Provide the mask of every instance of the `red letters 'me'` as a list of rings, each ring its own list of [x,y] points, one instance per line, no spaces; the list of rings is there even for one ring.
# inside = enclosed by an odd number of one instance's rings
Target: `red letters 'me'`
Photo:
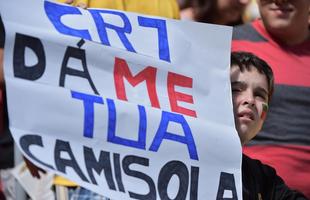
[[[190,95],[175,91],[175,87],[173,86],[179,86],[183,87],[192,88],[193,81],[192,78],[177,74],[170,72],[168,74],[167,83],[168,93],[171,109],[172,111],[194,117],[197,117],[196,112],[192,110],[182,107],[178,105],[178,101],[181,101],[193,104],[193,97]]]
[[[124,79],[122,78],[126,78],[129,83],[133,86],[139,85],[138,84],[143,81],[146,81],[147,89],[151,104],[152,107],[160,108],[159,102],[156,90],[156,72],[157,72],[156,68],[152,67],[147,67],[137,74],[138,75],[133,76],[129,69],[127,64],[125,60],[116,57],[115,59],[114,70],[114,80],[117,97],[119,99],[127,101],[128,100],[126,94],[124,83]]]

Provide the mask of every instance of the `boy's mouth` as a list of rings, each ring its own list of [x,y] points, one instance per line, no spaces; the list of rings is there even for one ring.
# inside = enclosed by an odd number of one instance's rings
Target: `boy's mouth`
[[[253,112],[249,110],[244,110],[246,111],[243,111],[238,114],[238,118],[242,119],[249,120],[253,121],[255,119],[254,114]]]

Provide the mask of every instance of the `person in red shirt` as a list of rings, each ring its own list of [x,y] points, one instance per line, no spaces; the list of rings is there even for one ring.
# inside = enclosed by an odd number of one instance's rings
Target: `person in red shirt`
[[[270,65],[274,73],[275,79],[275,92],[270,104],[270,110],[268,116],[261,132],[248,145],[244,147],[244,153],[263,162],[276,168],[278,173],[291,188],[298,189],[310,199],[310,111],[310,39],[309,18],[310,0],[257,0],[261,17],[261,19],[256,20],[249,24],[235,27],[233,33],[232,51],[246,51],[251,52],[263,59]]]

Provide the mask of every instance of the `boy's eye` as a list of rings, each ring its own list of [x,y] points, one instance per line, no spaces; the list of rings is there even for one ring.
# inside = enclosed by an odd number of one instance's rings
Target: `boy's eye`
[[[240,88],[232,88],[232,92],[241,92],[243,90]]]
[[[258,93],[254,95],[264,100],[267,100],[267,98],[265,94],[261,93]]]

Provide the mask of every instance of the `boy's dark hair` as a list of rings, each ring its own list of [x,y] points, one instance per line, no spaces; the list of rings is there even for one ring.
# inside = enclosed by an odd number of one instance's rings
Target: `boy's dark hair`
[[[250,70],[250,66],[255,68],[261,73],[265,75],[266,75],[268,84],[268,99],[270,102],[274,89],[274,77],[273,72],[270,66],[263,60],[251,53],[247,52],[232,52],[231,55],[231,66],[235,65],[239,67],[241,72],[243,72],[246,68],[246,70]]]

